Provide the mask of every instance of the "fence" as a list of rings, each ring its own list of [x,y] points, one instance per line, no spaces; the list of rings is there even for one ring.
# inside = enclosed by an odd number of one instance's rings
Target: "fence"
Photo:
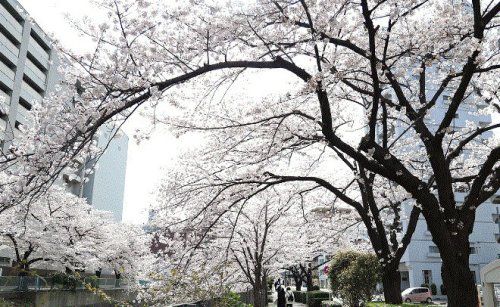
[[[0,276],[0,291],[36,291],[58,289],[69,287],[73,289],[83,289],[87,283],[102,289],[122,289],[127,287],[127,282],[126,280],[111,278],[87,278],[82,281],[78,280],[74,280],[74,283],[70,285],[60,282],[60,279],[57,280],[53,277],[29,276]]]

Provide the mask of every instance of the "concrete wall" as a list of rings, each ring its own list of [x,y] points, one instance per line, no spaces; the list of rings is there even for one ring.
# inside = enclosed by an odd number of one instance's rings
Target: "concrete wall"
[[[115,301],[113,302],[109,302],[102,299],[97,295],[85,290],[77,290],[73,291],[69,290],[52,290],[50,291],[8,292],[0,292],[0,297],[16,305],[25,306],[48,307],[60,307],[73,306],[78,307],[83,306],[104,307],[121,305],[120,302],[131,302],[134,298],[133,293],[122,290],[106,290],[105,293]]]

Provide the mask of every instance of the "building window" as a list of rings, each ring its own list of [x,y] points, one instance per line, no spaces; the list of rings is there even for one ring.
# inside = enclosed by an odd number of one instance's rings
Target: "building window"
[[[477,282],[476,277],[476,272],[475,271],[471,271],[472,277],[474,284],[478,283]]]
[[[477,247],[471,246],[469,248],[469,253],[472,254],[477,254]]]
[[[426,284],[430,286],[432,283],[432,271],[430,270],[424,270],[422,271],[423,275],[423,280],[425,285]]]
[[[439,253],[439,250],[437,246],[429,246],[429,253]]]

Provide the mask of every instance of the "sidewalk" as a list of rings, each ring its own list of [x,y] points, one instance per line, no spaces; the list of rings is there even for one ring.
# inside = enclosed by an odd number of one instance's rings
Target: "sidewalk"
[[[307,305],[300,303],[294,302],[293,305],[293,307],[307,307]],[[275,302],[274,303],[267,305],[269,306],[273,306],[271,307],[277,306],[277,303]]]

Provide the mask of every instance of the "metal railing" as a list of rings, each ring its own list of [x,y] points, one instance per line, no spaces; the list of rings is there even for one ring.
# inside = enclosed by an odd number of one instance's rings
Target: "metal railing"
[[[54,277],[28,276],[0,276],[0,292],[5,291],[43,291],[55,289],[84,289],[86,284],[98,287],[104,289],[122,289],[127,288],[128,284],[126,280],[111,278],[86,278],[83,280],[75,280],[75,284],[71,285],[58,283]]]

